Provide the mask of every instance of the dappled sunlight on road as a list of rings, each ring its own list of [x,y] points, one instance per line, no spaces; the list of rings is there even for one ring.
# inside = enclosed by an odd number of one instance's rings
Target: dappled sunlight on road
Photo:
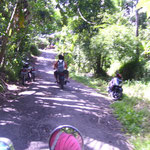
[[[4,108],[1,109],[5,112],[15,112],[16,110],[16,109],[8,107]]]
[[[58,97],[57,98],[51,97],[52,98],[48,97],[37,97],[37,98],[45,100],[48,100],[62,102],[71,102],[75,103],[76,102],[80,102],[80,100],[70,99],[66,99]],[[82,103],[85,103],[83,100]]]
[[[119,136],[120,130],[116,129],[118,128],[116,120],[112,118],[111,110],[109,107],[110,101],[106,100],[106,96],[96,92],[96,91],[83,85],[71,80],[64,88],[62,91],[55,81],[53,74],[54,71],[52,66],[54,62],[56,53],[51,50],[42,50],[42,55],[38,59],[36,64],[38,69],[36,81],[28,84],[25,86],[25,90],[19,93],[15,99],[9,100],[3,106],[1,110],[0,108],[0,113],[2,113],[0,123],[0,132],[2,136],[6,135],[11,139],[16,147],[16,150],[48,150],[48,143],[49,135],[52,129],[59,125],[65,124],[69,124],[74,126],[80,130],[84,137],[85,150],[119,150],[122,139],[125,139]],[[125,145],[123,150],[129,150]],[[112,128],[112,124],[114,124],[115,128]]]
[[[46,72],[48,74],[52,74],[53,75],[54,74],[54,70],[51,70]]]
[[[49,85],[50,87],[50,83],[53,83],[49,81],[46,81],[42,80],[42,84],[45,85]]]
[[[40,99],[36,101],[39,102],[37,101],[41,101],[44,102],[48,100],[54,103],[53,104],[53,105],[65,107],[78,108],[82,109],[86,110],[84,109],[91,110],[98,110],[99,108],[98,106],[94,105],[90,105],[85,102],[87,101],[80,99],[82,100],[78,99],[67,99],[60,97],[47,97],[43,96],[45,97],[39,97],[39,96],[35,98]],[[66,102],[72,102],[69,104],[67,103],[66,105]]]
[[[97,97],[107,98],[109,97],[102,94],[94,92],[89,94],[92,96]]]
[[[105,143],[101,141],[99,141],[89,137],[85,137],[84,140],[84,144],[88,146],[90,148],[94,150],[119,150],[119,148],[115,147],[110,144]]]
[[[33,95],[38,95],[45,96],[45,93],[41,92],[37,92]]]
[[[0,121],[0,125],[4,126],[5,125],[20,125],[18,124],[14,121],[1,120]]]
[[[46,58],[42,57],[38,57],[38,60],[51,61],[55,60],[54,59]]]
[[[20,92],[19,95],[30,95],[35,93],[37,91],[22,91],[24,92]]]
[[[31,150],[29,149],[37,150],[35,149],[46,150],[50,150],[46,147],[48,147],[48,143],[46,143],[39,141],[32,141],[31,143],[30,141],[28,148],[24,150]]]
[[[72,104],[72,105],[67,104],[63,104],[57,103],[54,102],[53,104],[57,106],[69,107],[73,108],[77,108],[89,110],[99,110],[91,107],[81,106]]]
[[[55,113],[54,117],[59,117],[57,118],[61,117],[66,118],[67,117],[71,117],[71,115],[67,115],[60,113],[56,114]]]
[[[89,89],[85,89],[78,87],[74,87],[75,90],[80,90],[83,94],[87,94],[87,93],[91,96],[104,98],[108,98],[108,96],[106,96],[97,92],[92,90],[92,91],[88,88]]]
[[[46,89],[50,86],[41,85],[36,86],[39,88],[46,88]]]

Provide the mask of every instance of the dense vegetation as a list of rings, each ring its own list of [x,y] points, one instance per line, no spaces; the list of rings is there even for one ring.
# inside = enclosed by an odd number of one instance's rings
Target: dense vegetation
[[[59,28],[61,27],[61,23],[59,19],[59,15],[58,13],[54,11],[54,7],[50,2],[38,1],[30,0],[32,1],[22,0],[17,0],[19,1],[13,0],[14,1],[6,0],[1,0],[0,3],[0,58],[0,63],[1,73],[6,73],[7,76],[9,76],[5,78],[12,81],[14,81],[18,79],[19,72],[22,65],[22,61],[26,61],[26,60],[31,58],[34,55],[38,55],[39,53],[38,48],[42,48],[46,47],[49,42],[48,40],[48,42],[41,40],[42,39],[36,36],[43,34],[46,34],[44,33],[50,34],[57,30],[59,24]]]
[[[37,55],[40,55],[38,49],[43,48],[51,44],[55,44],[59,53],[63,53],[70,67],[70,71],[74,74],[82,74],[93,77],[87,79],[75,76],[82,81],[85,80],[90,86],[98,88],[101,92],[105,92],[106,88],[102,89],[101,87],[106,87],[109,79],[114,75],[116,71],[121,73],[125,81],[124,88],[125,96],[121,102],[117,102],[112,105],[118,118],[124,126],[124,130],[131,135],[135,148],[139,150],[146,149],[148,150],[150,146],[149,139],[149,127],[148,125],[150,120],[149,111],[149,100],[150,59],[150,43],[149,39],[150,27],[149,15],[150,16],[149,0],[143,0],[138,3],[138,0],[72,0],[16,0],[0,0],[0,78],[0,91],[4,90],[3,83],[4,77],[3,72],[6,76],[4,81],[16,81],[18,78],[19,72],[22,65],[22,61]]]

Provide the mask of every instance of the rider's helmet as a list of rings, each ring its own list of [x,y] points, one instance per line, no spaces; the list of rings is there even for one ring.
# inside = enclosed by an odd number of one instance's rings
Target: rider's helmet
[[[62,55],[60,55],[58,56],[59,60],[64,60],[64,56]]]
[[[117,73],[116,72],[116,77],[120,78],[121,79],[122,78],[121,74]]]
[[[23,64],[23,68],[28,68],[29,67],[29,63],[28,62],[24,62]]]

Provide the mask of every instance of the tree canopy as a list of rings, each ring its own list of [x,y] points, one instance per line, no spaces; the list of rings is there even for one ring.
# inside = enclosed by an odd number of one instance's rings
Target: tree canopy
[[[149,9],[147,3],[150,2],[146,0],[137,2],[137,0],[132,1],[128,0],[87,0],[83,1],[79,0],[30,0],[31,1],[23,0],[1,0],[0,11],[0,63],[1,69],[6,71],[8,70],[15,76],[17,75],[22,64],[21,61],[32,55],[38,54],[37,50],[52,43],[56,44],[60,53],[64,53],[70,66],[73,64],[75,70],[86,72],[91,72],[98,75],[106,76],[115,61],[120,61],[120,67],[132,60],[135,61],[135,59],[143,64],[147,64],[149,59],[149,35],[148,37],[149,29]],[[47,40],[42,45],[39,36],[48,35]],[[140,7],[147,8],[147,18],[145,13],[141,12]],[[51,33],[55,35],[55,37],[50,37]],[[136,15],[134,12],[137,8]],[[114,73],[116,70],[114,67]]]

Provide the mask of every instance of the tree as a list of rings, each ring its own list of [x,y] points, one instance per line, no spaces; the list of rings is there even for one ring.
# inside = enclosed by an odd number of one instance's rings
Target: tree
[[[13,74],[17,75],[17,73],[22,64],[21,60],[26,58],[27,57],[31,56],[33,49],[30,48],[36,44],[34,38],[36,36],[39,34],[43,33],[47,33],[51,34],[52,33],[56,30],[60,30],[61,26],[61,22],[60,15],[56,12],[54,10],[53,6],[49,0],[45,2],[41,0],[33,0],[29,1],[25,0],[17,0],[19,1],[12,0],[10,3],[10,0],[3,0],[2,2],[1,0],[0,11],[0,34],[1,44],[2,44],[0,48],[0,67],[4,69],[6,71],[13,72]]]
[[[97,71],[100,75],[100,72],[102,69],[106,71],[110,66],[110,64],[117,60],[123,63],[124,63],[130,60],[131,59],[135,59],[136,57],[135,48],[136,46],[135,37],[133,33],[133,30],[126,27],[122,25],[111,25],[106,28],[102,29],[100,29],[98,34],[92,38],[91,43],[91,54],[93,55],[89,55],[89,57],[93,57],[92,60],[98,60],[98,62],[95,61],[94,65],[99,66],[99,72],[97,69],[96,73]],[[97,68],[98,70],[98,67]]]
[[[150,17],[150,1],[148,0],[140,0],[139,3],[138,3],[136,8],[138,9],[143,8],[143,11],[146,11],[147,15],[147,17]]]
[[[3,59],[6,49],[6,45],[8,41],[8,38],[10,30],[12,26],[12,23],[15,17],[16,11],[17,13],[18,1],[15,5],[13,10],[12,13],[10,20],[6,29],[4,35],[2,35],[2,43],[0,55],[0,66],[2,62],[2,60]]]

